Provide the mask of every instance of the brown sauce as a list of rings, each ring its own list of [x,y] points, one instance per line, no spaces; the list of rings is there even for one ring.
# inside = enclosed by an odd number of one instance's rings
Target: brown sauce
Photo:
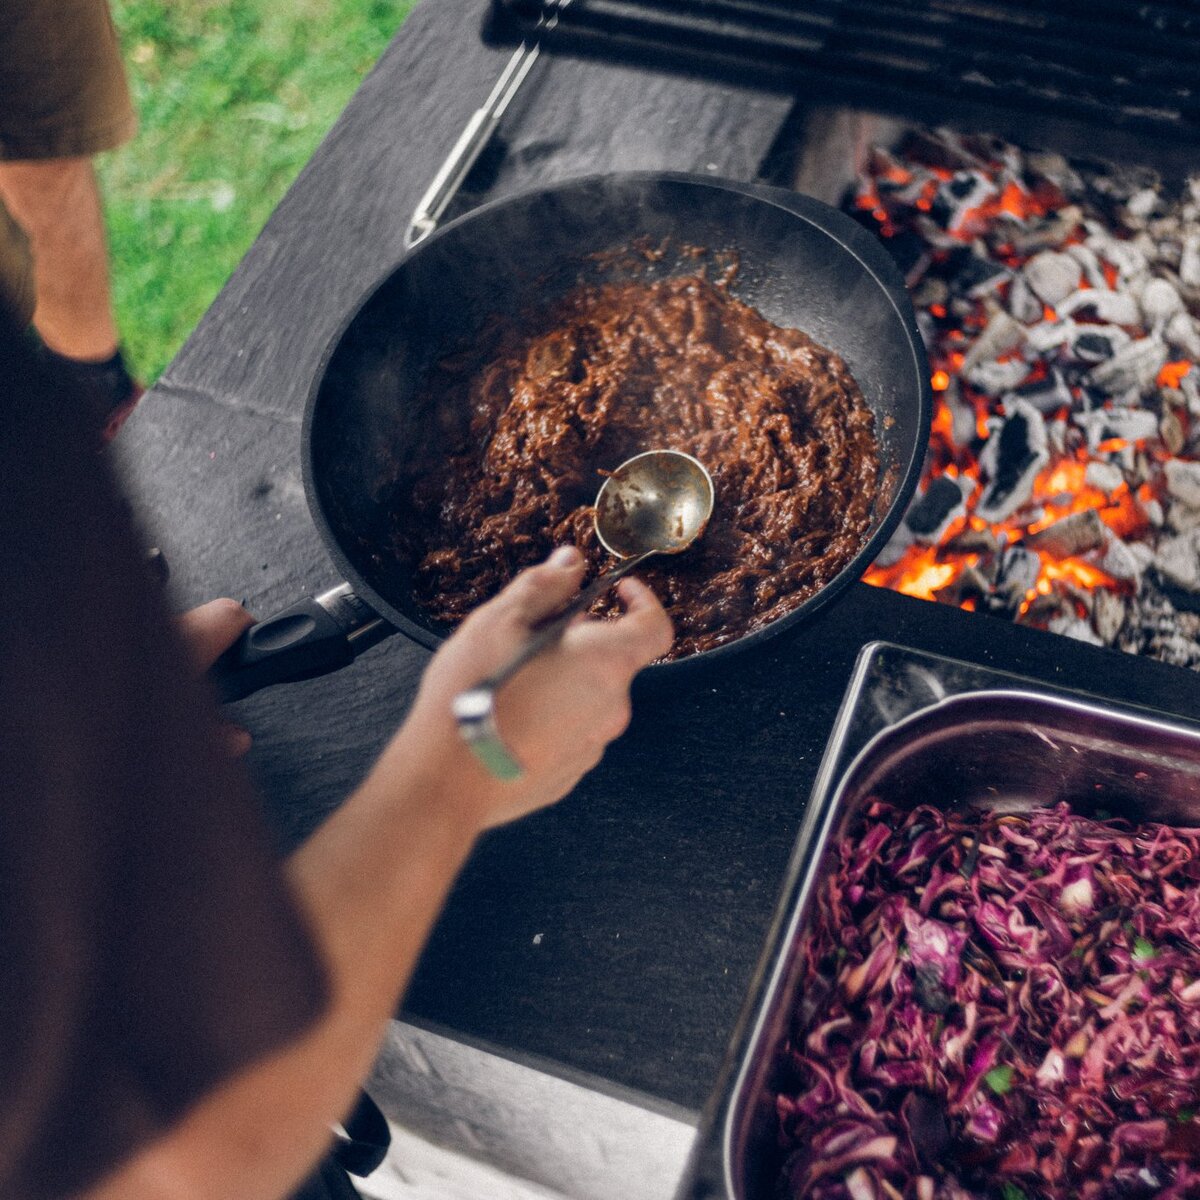
[[[873,415],[843,360],[799,331],[780,328],[699,274],[662,280],[577,287],[548,313],[495,322],[473,350],[438,362],[418,402],[418,411],[440,415],[396,480],[392,549],[412,565],[415,599],[434,620],[453,624],[501,589],[521,568],[540,561],[557,545],[572,541],[586,555],[590,576],[612,564],[593,532],[593,503],[605,473],[642,450],[667,448],[688,452],[704,463],[715,481],[715,512],[700,541],[680,556],[655,559],[638,573],[655,591],[675,622],[676,640],[669,657],[679,658],[726,643],[789,612],[832,580],[859,550],[868,536],[879,486],[879,459]],[[594,611],[615,613],[620,605],[610,593]]]

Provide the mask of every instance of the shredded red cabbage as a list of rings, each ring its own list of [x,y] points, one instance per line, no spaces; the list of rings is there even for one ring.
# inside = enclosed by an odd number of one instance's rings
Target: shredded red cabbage
[[[836,865],[814,894],[813,920],[801,950],[802,977],[777,1107],[783,1162],[778,1195],[804,1200],[1091,1200],[1152,1196],[1167,1200],[1200,1197],[1200,830],[1084,818],[1063,805],[1022,814],[947,813],[926,805],[906,812],[876,801],[833,851]]]

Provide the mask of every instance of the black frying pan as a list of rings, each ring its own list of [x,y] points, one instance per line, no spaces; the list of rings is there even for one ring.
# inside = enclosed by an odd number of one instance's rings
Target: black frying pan
[[[695,272],[687,247],[736,251],[740,267],[731,290],[774,323],[799,328],[844,357],[875,414],[884,482],[870,537],[856,557],[831,582],[783,618],[712,650],[650,669],[674,673],[737,651],[799,623],[859,578],[892,533],[918,480],[928,437],[932,401],[927,361],[904,284],[882,245],[853,221],[826,205],[797,194],[680,175],[641,173],[576,180],[482,206],[429,236],[374,286],[327,350],[308,399],[303,431],[304,483],[315,523],[348,585],[300,603],[252,628],[217,667],[222,697],[235,699],[272,683],[310,677],[343,665],[395,629],[431,649],[447,635],[413,604],[404,564],[382,551],[387,513],[385,480],[393,477],[395,457],[422,440],[413,395],[429,364],[464,346],[490,316],[516,314],[588,278],[621,277],[619,257],[599,266],[594,258],[643,236],[674,248],[654,269],[658,275]]]

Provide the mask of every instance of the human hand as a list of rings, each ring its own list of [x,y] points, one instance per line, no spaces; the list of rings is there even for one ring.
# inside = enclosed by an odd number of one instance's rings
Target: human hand
[[[561,799],[600,759],[608,743],[626,730],[630,715],[629,686],[639,670],[667,652],[673,636],[670,620],[650,589],[633,577],[622,580],[617,589],[626,611],[617,620],[576,619],[557,644],[533,659],[499,690],[496,699],[497,724],[506,744],[525,772],[519,780],[502,783],[486,773],[458,734],[451,710],[453,698],[505,663],[531,635],[532,627],[561,610],[578,590],[585,565],[575,547],[561,547],[547,562],[523,572],[495,598],[475,611],[437,653],[427,670],[406,729],[409,752],[437,756],[442,778],[452,777],[457,797],[473,803],[481,828],[503,823]]]
[[[222,598],[210,601],[177,616],[177,627],[197,675],[205,674],[220,655],[234,643],[244,630],[254,623],[254,617],[234,599]],[[249,751],[251,743],[250,734],[240,726],[222,719],[220,728],[228,751],[232,757],[242,757]]]

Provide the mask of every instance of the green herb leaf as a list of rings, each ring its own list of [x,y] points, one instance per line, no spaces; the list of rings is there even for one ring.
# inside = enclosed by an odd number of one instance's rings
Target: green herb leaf
[[[995,1094],[1003,1096],[1012,1089],[1013,1069],[1011,1065],[1002,1065],[993,1068],[986,1073],[984,1077],[985,1082]]]
[[[1155,947],[1145,937],[1139,936],[1135,938],[1132,955],[1135,961],[1140,962],[1148,961],[1154,958],[1156,954]]]
[[[1175,1120],[1179,1123],[1183,1124],[1193,1121],[1196,1116],[1195,1110],[1189,1108],[1185,1108],[1180,1110],[1175,1116]]]
[[[1027,1200],[1026,1193],[1018,1186],[1010,1182],[1004,1182],[1002,1185],[1002,1194],[1003,1200]]]

